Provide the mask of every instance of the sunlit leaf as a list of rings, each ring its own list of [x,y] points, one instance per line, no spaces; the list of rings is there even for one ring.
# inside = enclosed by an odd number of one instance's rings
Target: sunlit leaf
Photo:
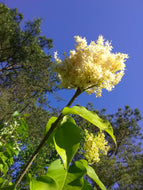
[[[57,117],[51,117],[48,121],[46,125],[45,135],[48,131],[49,131],[53,123],[56,121]],[[53,144],[54,144],[53,139],[53,135],[54,137],[55,131],[58,129],[56,128],[51,134],[48,139],[47,142],[48,145]]]
[[[116,145],[116,140],[114,134],[113,135],[113,130],[111,124],[106,120],[101,119],[97,114],[93,112],[88,110],[84,107],[80,106],[74,106],[70,108],[69,107],[65,107],[62,112],[64,115],[71,114],[76,114],[80,116],[93,124],[100,129],[105,131],[111,136],[115,143]]]
[[[63,122],[62,120],[61,125],[56,131],[54,138],[55,147],[58,153],[61,157],[63,161],[65,168],[68,169],[70,163],[73,157],[77,151],[79,147],[81,137],[79,128],[76,125],[74,119],[69,116],[65,116],[63,119]]]
[[[58,190],[62,190],[64,185],[67,173],[67,172],[64,167],[63,164],[62,164],[60,159],[59,159],[55,161],[51,163],[51,164],[48,169],[47,173],[47,177],[48,176],[54,179],[57,184],[58,188]]]
[[[59,190],[57,185],[55,181],[51,177],[44,175],[46,176],[43,176],[39,177],[34,180],[33,179],[30,183],[30,190]]]
[[[84,180],[84,185],[82,189],[83,190],[93,190],[93,188],[90,183],[86,180]]]
[[[14,117],[19,117],[20,115],[21,114],[17,111],[16,111],[11,115]]]
[[[86,169],[80,161],[75,161],[69,168],[66,180],[65,185],[63,189],[64,190],[81,190],[84,186],[84,181],[83,177],[86,173]]]
[[[97,175],[94,170],[91,166],[87,166],[87,175],[97,183],[97,184],[102,190],[106,190],[106,188]]]
[[[51,117],[48,121],[46,125],[46,134],[48,132],[51,127],[52,124],[56,121],[57,117]]]

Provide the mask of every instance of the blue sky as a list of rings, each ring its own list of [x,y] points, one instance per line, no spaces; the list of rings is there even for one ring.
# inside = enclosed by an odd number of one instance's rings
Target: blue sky
[[[54,43],[54,47],[53,51],[58,51],[60,56],[64,51],[69,52],[69,50],[74,48],[74,36],[78,35],[86,38],[89,44],[92,39],[96,41],[99,35],[102,34],[106,40],[112,41],[113,48],[113,52],[129,53],[129,58],[126,63],[126,70],[121,82],[110,92],[103,90],[102,97],[97,99],[94,95],[89,95],[83,94],[74,102],[79,104],[85,106],[89,101],[93,103],[95,108],[98,109],[106,108],[108,113],[113,113],[120,107],[124,107],[125,103],[132,108],[139,108],[143,116],[143,44],[143,0],[0,0],[3,2],[10,8],[18,8],[19,12],[23,13],[25,22],[39,17],[43,19],[41,27],[43,35],[53,39]],[[73,90],[67,91],[63,90],[58,94],[68,101],[74,92]],[[58,105],[63,107],[67,102],[59,102]]]

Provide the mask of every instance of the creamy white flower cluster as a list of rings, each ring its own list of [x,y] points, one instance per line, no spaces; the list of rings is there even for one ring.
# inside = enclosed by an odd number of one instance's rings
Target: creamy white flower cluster
[[[108,149],[109,151],[110,146],[108,146],[108,141],[106,141],[105,136],[106,135],[102,132],[101,132],[94,136],[91,132],[90,135],[86,129],[85,130],[85,141],[84,146],[85,156],[88,161],[89,164],[94,164],[92,163],[99,162],[100,160],[100,156],[101,154],[106,155],[107,155]]]
[[[97,97],[98,95],[100,98],[103,87],[109,91],[113,89],[116,84],[118,84],[124,74],[125,66],[124,62],[125,62],[128,57],[128,55],[127,54],[117,53],[111,53],[112,47],[110,43],[108,41],[104,42],[103,36],[99,36],[99,37],[96,43],[93,40],[88,46],[86,39],[78,36],[74,36],[75,40],[77,43],[75,47],[75,50],[71,50],[69,56],[64,55],[65,58],[62,60],[57,56],[57,52],[55,52],[54,56],[56,61],[54,67],[54,71],[58,72],[59,76],[61,80],[61,87],[66,88],[80,88],[81,90],[85,90],[88,94],[95,93]]]

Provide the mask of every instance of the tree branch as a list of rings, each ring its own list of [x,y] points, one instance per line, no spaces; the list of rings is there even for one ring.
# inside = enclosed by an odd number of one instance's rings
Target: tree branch
[[[41,142],[35,151],[25,167],[22,172],[18,179],[16,180],[15,185],[15,189],[21,181],[24,176],[31,165],[37,156],[39,152],[49,137],[53,131],[57,126],[58,122],[65,116],[61,113],[55,122],[52,124],[50,129],[42,140]],[[66,107],[70,107],[71,105],[74,101],[82,92],[79,88],[78,88],[75,93],[74,95],[66,106]]]

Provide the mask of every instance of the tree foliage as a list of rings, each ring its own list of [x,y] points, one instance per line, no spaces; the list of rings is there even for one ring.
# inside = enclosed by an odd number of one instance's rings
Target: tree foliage
[[[106,136],[110,145],[110,149],[107,157],[102,156],[100,162],[94,165],[93,167],[98,174],[99,177],[102,181],[106,185],[108,189],[143,189],[143,184],[142,180],[143,176],[143,172],[142,167],[143,167],[142,158],[143,157],[142,150],[142,146],[141,141],[142,143],[143,136],[141,132],[141,128],[138,123],[142,119],[139,110],[137,109],[132,110],[128,105],[123,109],[119,108],[115,114],[106,114],[106,110],[104,109],[100,112],[94,109],[92,104],[90,102],[87,106],[88,109],[93,111],[97,113],[100,117],[108,120],[111,124],[113,128],[117,143],[117,148],[111,139],[109,135]],[[92,132],[97,133],[97,129],[92,125],[78,117],[76,119],[81,128],[86,128]],[[76,155],[77,159],[83,154]]]
[[[51,59],[50,50],[53,46],[52,44],[52,40],[45,37],[40,34],[41,32],[40,27],[41,19],[35,19],[24,24],[22,23],[23,18],[22,14],[18,13],[17,9],[10,9],[3,4],[0,4],[0,118],[2,119],[9,118],[12,113],[17,110],[21,112],[25,111],[26,113],[31,112],[32,107],[36,104],[41,105],[47,101],[46,92],[52,92],[55,87],[55,82],[56,78],[52,73],[50,69],[51,64]]]
[[[20,151],[19,157],[14,157],[15,164],[6,172],[6,178],[10,179],[12,174],[14,180],[21,168],[21,164],[17,163],[26,163],[29,157],[43,136],[45,130],[45,126],[49,117],[53,114],[46,110],[48,105],[47,94],[52,92],[57,88],[56,84],[58,81],[55,75],[51,71],[51,66],[52,64],[50,51],[53,46],[53,40],[41,35],[41,28],[40,30],[41,19],[36,19],[23,23],[23,15],[16,10],[18,9],[10,9],[1,3],[0,6],[0,119],[1,127],[9,129],[9,127],[13,121],[13,119],[11,119],[11,115],[17,110],[23,115],[28,114],[25,118],[26,122],[28,125],[28,136],[24,138],[18,140],[22,145],[22,151]],[[43,156],[39,158],[34,166],[39,166],[31,169],[33,172],[39,170],[38,175],[42,174],[38,163],[41,163],[42,171],[43,173],[42,161],[45,160],[48,162],[47,154],[51,151],[46,147],[42,150]],[[8,144],[11,138],[6,137],[7,141],[6,144]],[[5,122],[8,123],[8,126],[5,125]],[[12,161],[8,166],[9,166],[14,162]],[[17,170],[17,173],[12,171]]]
[[[4,177],[2,178],[0,178],[0,183],[7,184],[12,176],[6,174],[9,173],[10,166],[16,163],[14,158],[18,155],[21,150],[22,144],[21,142],[23,141],[23,143],[28,136],[28,127],[24,119],[25,118],[19,117],[18,119],[14,118],[20,114],[17,112],[15,112],[12,117],[12,118],[11,122],[8,122],[0,123],[0,176]],[[12,171],[11,172],[12,174]]]

